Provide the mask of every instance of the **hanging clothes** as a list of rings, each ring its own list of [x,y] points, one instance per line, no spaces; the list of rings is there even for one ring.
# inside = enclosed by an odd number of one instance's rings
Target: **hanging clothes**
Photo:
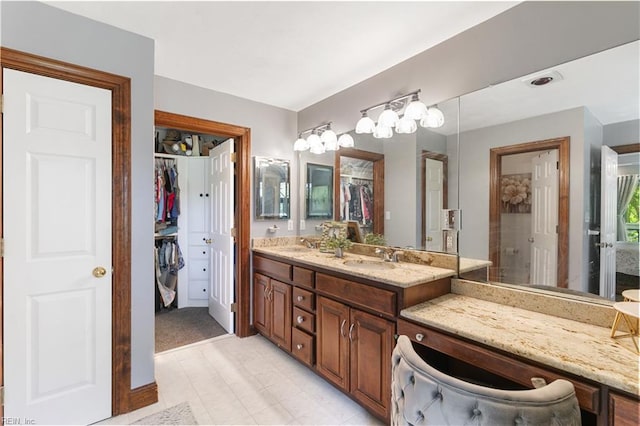
[[[156,231],[162,230],[168,227],[177,226],[177,220],[180,213],[180,189],[178,183],[178,172],[175,160],[169,159],[159,158],[155,160],[155,211],[154,215],[156,224]],[[163,235],[178,231],[174,229],[170,232],[160,233]]]
[[[181,250],[177,242],[172,239],[160,239],[156,241],[154,253],[155,267],[155,278],[158,289],[165,307],[169,307],[175,299],[177,291],[177,275],[179,270],[183,268],[185,264]]]

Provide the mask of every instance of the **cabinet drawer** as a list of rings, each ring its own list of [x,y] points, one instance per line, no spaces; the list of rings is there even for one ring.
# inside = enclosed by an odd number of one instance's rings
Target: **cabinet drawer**
[[[298,327],[308,331],[312,333],[315,332],[315,315],[307,312],[299,308],[295,307],[293,309],[293,324]]]
[[[627,397],[613,393],[610,393],[609,398],[609,418],[610,416],[609,424],[616,426],[635,426],[640,424],[640,401]]]
[[[188,269],[189,273],[189,280],[208,280],[210,271],[209,260],[189,259]]]
[[[188,289],[189,299],[208,299],[207,285],[208,287],[208,281],[189,281]],[[180,297],[180,295],[177,296]]]
[[[294,287],[293,292],[293,301],[294,305],[311,312],[315,311],[315,296],[312,292],[301,289],[297,287]]]
[[[314,288],[315,284],[314,276],[314,272],[303,268],[294,266],[293,269],[293,280],[296,285],[305,286],[305,287]]]
[[[310,366],[312,366],[314,362],[313,358],[314,350],[314,337],[296,328],[292,328],[292,354],[298,359],[302,362]]]
[[[492,373],[528,387],[532,386],[530,379],[534,377],[542,377],[549,383],[557,379],[564,379],[569,381],[574,385],[576,394],[580,407],[587,411],[597,414],[600,412],[600,389],[597,387],[527,363],[520,361],[490,350],[422,326],[398,319],[397,330],[398,335],[406,335],[413,341]]]
[[[190,232],[188,235],[188,244],[191,246],[207,246],[211,244],[206,241],[210,241],[210,234],[207,232]]]
[[[253,266],[254,270],[261,271],[272,277],[285,281],[291,281],[292,266],[284,263],[268,259],[258,256],[254,256],[253,261]]]
[[[350,304],[390,315],[395,317],[396,311],[396,293],[368,285],[350,281],[319,273],[316,273],[316,289],[327,293],[345,301]]]
[[[209,247],[205,246],[190,246],[188,249],[189,259],[208,259],[209,257],[209,251],[210,251]]]

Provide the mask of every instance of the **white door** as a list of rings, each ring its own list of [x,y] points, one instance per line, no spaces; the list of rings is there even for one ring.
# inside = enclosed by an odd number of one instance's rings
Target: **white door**
[[[31,419],[37,424],[85,424],[111,417],[111,309],[112,305],[111,238],[111,91],[12,70],[5,68],[3,80],[4,95],[3,188],[5,254],[4,259],[4,345],[5,417]]]
[[[230,309],[235,297],[234,286],[234,239],[231,233],[234,226],[234,164],[231,160],[234,144],[234,139],[230,139],[210,150],[210,161],[211,227],[211,246],[212,266],[209,293],[209,314],[229,333],[234,333],[234,315]]]
[[[425,250],[443,251],[442,237],[443,233],[441,228],[441,214],[443,207],[443,162],[429,158],[425,158],[425,216]]]
[[[600,248],[600,296],[613,300],[615,299],[616,264],[617,214],[617,198],[618,154],[607,146],[602,146],[601,155],[601,215]]]
[[[558,189],[559,185],[558,172],[558,150],[552,150],[536,156],[532,160],[531,204],[532,216],[532,231],[530,239],[531,245],[531,280],[529,284],[553,286],[557,286],[557,247],[558,237],[557,233],[558,217]]]

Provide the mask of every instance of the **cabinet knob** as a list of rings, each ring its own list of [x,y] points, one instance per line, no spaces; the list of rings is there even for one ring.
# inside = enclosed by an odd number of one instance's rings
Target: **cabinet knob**
[[[206,272],[206,268],[203,268],[203,271]]]
[[[297,296],[297,301],[300,302],[304,300],[304,296],[299,296],[301,295]]]
[[[203,288],[202,291],[205,292],[206,292],[206,288]]]
[[[296,320],[298,324],[300,324],[304,322],[304,317],[300,315],[298,316],[297,316]]]
[[[206,195],[205,193],[205,197],[209,197],[209,196],[208,192]]]
[[[305,346],[302,344],[297,344],[296,347],[299,351],[300,350]]]
[[[201,193],[198,195],[201,197],[203,197],[203,194]]]
[[[415,337],[415,339],[419,342],[423,341],[424,337],[425,336],[421,333],[417,333]]]

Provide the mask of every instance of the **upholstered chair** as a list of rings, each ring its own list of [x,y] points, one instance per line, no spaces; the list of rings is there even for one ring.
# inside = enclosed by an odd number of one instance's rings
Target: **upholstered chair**
[[[409,338],[401,335],[393,352],[392,361],[392,425],[541,425],[556,425],[579,426],[581,422],[580,410],[572,383],[565,380],[558,380],[535,389],[527,390],[500,390],[473,384],[445,374],[426,363],[415,351]]]

